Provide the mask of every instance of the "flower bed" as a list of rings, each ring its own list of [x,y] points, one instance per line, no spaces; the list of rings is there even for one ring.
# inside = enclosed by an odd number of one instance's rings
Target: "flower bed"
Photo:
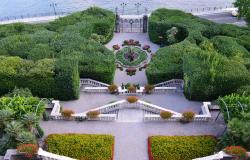
[[[113,158],[113,153],[114,137],[110,135],[102,135],[82,134],[50,134],[46,139],[46,144],[48,148],[48,151],[57,154],[67,156],[73,158],[79,159],[94,160],[112,160]]]
[[[141,63],[147,59],[147,53],[139,48],[137,47],[125,47],[123,48],[116,53],[116,60],[120,62],[125,66],[137,66],[141,64]],[[133,59],[129,59],[128,56],[129,51],[130,53],[130,48],[131,50],[134,54],[133,55]]]
[[[149,160],[190,160],[196,158],[207,156],[213,154],[216,144],[217,140],[212,136],[153,136],[148,138],[148,144]]]

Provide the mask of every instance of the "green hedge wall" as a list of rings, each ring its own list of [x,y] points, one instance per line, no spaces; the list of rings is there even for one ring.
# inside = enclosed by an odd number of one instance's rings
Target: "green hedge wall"
[[[225,95],[237,90],[241,86],[249,83],[250,77],[250,73],[243,64],[235,60],[227,58],[215,52],[211,52],[200,50],[195,51],[197,52],[190,53],[185,55],[183,59],[184,60],[183,65],[185,85],[184,92],[186,97],[193,100],[212,100],[216,98],[221,95]]]
[[[79,83],[78,66],[67,62],[67,60],[59,61],[60,60],[55,61],[51,59],[46,59],[40,60],[36,62],[31,61],[22,59],[18,57],[5,57],[1,56],[0,59],[0,66],[1,64],[0,73],[0,95],[6,94],[11,91],[16,87],[28,88],[32,91],[33,95],[41,97],[56,98],[61,100],[65,100],[74,99],[78,98],[79,90]],[[58,63],[63,64],[63,67],[58,65]]]
[[[215,137],[211,136],[151,136],[153,137],[149,137],[149,149],[151,156],[150,160],[190,160],[211,155],[214,153],[217,141]]]
[[[241,27],[225,24],[221,25],[210,21],[193,16],[193,15],[176,10],[158,9],[152,13],[149,19],[149,36],[151,41],[160,44],[169,45],[157,51],[146,71],[147,78],[150,84],[155,84],[160,82],[177,78],[184,78],[185,84],[185,90],[184,92],[187,98],[198,100],[208,100],[215,99],[219,96],[234,92],[241,86],[250,84],[249,77],[250,36],[250,29],[246,27]],[[173,27],[177,27],[178,31],[175,38],[178,37],[178,41],[170,46],[167,42],[166,31]],[[163,36],[162,40],[159,39]]]
[[[45,142],[47,146],[49,152],[74,158],[81,160],[112,160],[113,158],[113,153],[114,137],[110,135],[101,135],[69,134],[51,134],[46,138]]]

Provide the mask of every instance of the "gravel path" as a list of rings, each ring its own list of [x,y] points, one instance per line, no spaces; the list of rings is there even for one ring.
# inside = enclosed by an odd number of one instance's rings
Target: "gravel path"
[[[178,122],[89,122],[61,121],[49,121],[45,122],[41,122],[41,126],[44,130],[46,135],[54,133],[67,133],[102,134],[110,134],[115,136],[115,154],[114,156],[115,160],[148,160],[147,147],[147,137],[154,135],[205,135],[218,135],[222,133],[224,129],[224,125],[216,124],[213,122],[205,122],[201,123],[197,122],[186,124],[182,124]]]

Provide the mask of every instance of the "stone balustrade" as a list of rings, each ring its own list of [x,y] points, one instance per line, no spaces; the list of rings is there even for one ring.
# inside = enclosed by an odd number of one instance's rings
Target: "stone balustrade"
[[[131,92],[127,89],[123,89],[120,87],[118,87],[118,93],[119,95],[134,96],[142,95],[146,93],[144,89],[144,87],[140,87],[140,89],[136,89],[136,92]],[[81,91],[88,93],[109,93],[108,87],[84,87]],[[153,91],[151,92],[154,93],[162,93],[175,92],[177,91],[177,87],[155,87]]]
[[[129,108],[136,108],[151,112],[154,114],[145,114],[144,117],[144,121],[178,121],[182,118],[182,114],[156,105],[140,100],[134,103],[130,103],[125,100],[121,100],[116,102],[104,105],[100,107],[96,108],[80,113],[73,114],[71,118],[66,120],[94,120],[109,121],[113,121],[117,119],[117,114],[111,114],[109,113],[120,109]],[[203,104],[201,107],[201,114],[196,114],[193,120],[194,121],[208,121],[211,119],[211,115],[208,106],[212,104],[209,102],[203,102]],[[62,116],[60,112],[60,106],[59,101],[52,101],[54,104],[50,117],[55,120],[62,120],[66,118]],[[159,113],[163,111],[167,111],[172,113],[172,117],[171,118],[166,120],[161,118]],[[95,118],[91,118],[87,117],[87,113],[90,111],[97,111],[101,114]]]
[[[156,87],[180,87],[182,90],[184,86],[184,81],[181,79],[173,79],[171,80],[159,83],[154,85]]]
[[[87,85],[98,87],[107,87],[110,85],[102,82],[100,82],[92,79],[86,78],[82,79],[80,79],[80,86]]]
[[[201,121],[209,121],[211,118],[211,114],[210,114],[208,106],[212,104],[209,102],[203,102],[203,105],[201,107],[202,113],[200,114],[196,114],[193,120],[194,121],[196,122]],[[173,114],[171,118],[169,119],[162,119],[159,114],[148,114],[144,115],[144,121],[178,121],[182,118],[182,114],[180,113],[176,114]]]

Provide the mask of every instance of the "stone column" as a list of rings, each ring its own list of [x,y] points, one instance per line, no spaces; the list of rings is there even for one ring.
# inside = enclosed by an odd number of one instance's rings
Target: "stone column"
[[[145,14],[143,17],[143,33],[147,33],[148,29],[148,15]]]

